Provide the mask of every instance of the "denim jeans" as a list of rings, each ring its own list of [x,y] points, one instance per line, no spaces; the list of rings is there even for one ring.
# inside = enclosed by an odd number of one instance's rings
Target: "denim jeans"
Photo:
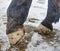
[[[45,23],[47,21],[50,23],[55,23],[59,21],[60,15],[60,8],[56,8],[54,4],[54,0],[48,0],[48,9],[46,18],[44,19]],[[59,2],[59,0],[56,1]]]
[[[6,32],[7,34],[12,32],[16,30],[18,30],[18,28],[20,28],[22,26],[26,19],[28,15],[29,10],[32,0],[12,0],[7,10],[7,27]]]

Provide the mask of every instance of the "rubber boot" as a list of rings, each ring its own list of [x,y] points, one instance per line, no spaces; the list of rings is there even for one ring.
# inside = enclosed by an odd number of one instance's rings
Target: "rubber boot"
[[[41,34],[43,34],[47,35],[52,33],[52,30],[41,24],[40,24],[37,29],[38,29],[38,33]]]
[[[17,31],[7,34],[11,45],[14,45],[23,38],[24,34],[25,34],[24,27],[23,28],[19,28]]]

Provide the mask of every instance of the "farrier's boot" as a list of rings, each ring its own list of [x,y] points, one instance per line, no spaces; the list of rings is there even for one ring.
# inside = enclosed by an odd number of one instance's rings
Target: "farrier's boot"
[[[40,22],[42,23],[37,27],[38,33],[43,34],[51,34],[53,32],[53,28],[52,23],[50,23],[47,21],[42,21],[44,22]]]
[[[8,37],[11,45],[15,45],[16,43],[22,39],[25,33],[25,32],[24,28],[19,28],[18,31],[13,32],[8,34]]]

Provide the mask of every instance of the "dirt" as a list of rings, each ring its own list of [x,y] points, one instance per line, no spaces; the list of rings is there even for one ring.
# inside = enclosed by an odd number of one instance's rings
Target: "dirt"
[[[13,50],[18,51],[25,51],[27,49],[27,45],[31,42],[31,39],[34,33],[37,33],[31,30],[34,30],[36,28],[29,26],[24,26],[29,29],[25,31],[27,32],[25,35],[22,40],[15,45],[12,46],[11,49],[7,50],[10,51],[8,50],[15,51]],[[60,40],[59,42],[60,38],[59,40],[60,37],[59,32],[60,34],[60,30],[54,29],[52,34],[48,35],[44,35],[38,34],[40,35],[44,38],[41,38],[44,40],[40,42],[38,40],[37,43],[33,46],[40,45],[41,42],[43,43],[44,42],[48,42],[46,43],[54,47],[55,48],[56,48],[60,45],[55,45],[56,43],[60,44]]]

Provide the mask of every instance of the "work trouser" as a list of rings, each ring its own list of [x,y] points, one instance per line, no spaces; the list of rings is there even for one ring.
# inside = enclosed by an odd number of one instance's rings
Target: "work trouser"
[[[28,13],[32,0],[27,0],[23,2],[23,0],[12,0],[12,1],[7,11],[7,17],[8,15],[7,23],[8,21],[7,28],[7,33],[12,32],[16,30],[20,27],[22,26],[25,21],[27,17]],[[42,24],[48,28],[52,30],[52,23],[57,22],[58,21],[60,16],[60,12],[59,8],[57,9],[56,7],[55,9],[54,0],[48,0],[48,9],[46,18],[40,23]]]
[[[20,28],[23,27],[23,23],[24,23],[28,15],[29,9],[32,2],[32,0],[12,0],[12,1],[9,6],[7,10],[7,26],[6,33],[8,34],[12,32],[16,31]]]
[[[56,8],[54,2],[54,0],[48,0],[48,9],[46,18],[43,20],[41,24],[42,24],[48,28],[52,30],[53,30],[52,23],[55,23],[59,21],[60,15],[60,8]]]

